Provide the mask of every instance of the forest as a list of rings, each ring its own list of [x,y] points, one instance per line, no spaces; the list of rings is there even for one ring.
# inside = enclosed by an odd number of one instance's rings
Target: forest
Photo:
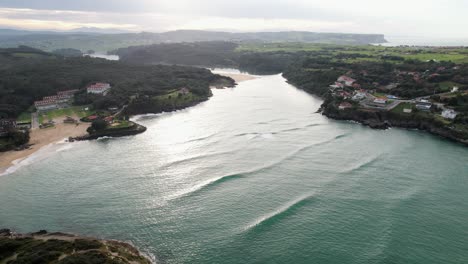
[[[151,65],[133,65],[126,63],[86,57],[65,57],[26,47],[21,47],[10,49],[0,49],[0,117],[6,117],[13,118],[30,108],[34,101],[63,90],[76,89],[81,89],[94,82],[109,82],[113,88],[107,97],[87,95],[84,89],[80,91],[76,99],[76,104],[88,104],[93,103],[98,106],[106,107],[110,105],[120,106],[126,104],[131,96],[150,97],[166,94],[175,89],[186,87],[193,93],[205,98],[211,95],[209,87],[210,83],[220,80],[232,81],[228,78],[213,74],[208,70],[200,68],[177,66]]]

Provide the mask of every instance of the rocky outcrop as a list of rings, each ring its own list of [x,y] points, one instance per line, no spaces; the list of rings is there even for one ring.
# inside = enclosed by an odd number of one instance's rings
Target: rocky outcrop
[[[447,126],[433,119],[427,118],[416,117],[413,115],[405,116],[385,111],[371,110],[355,108],[343,110],[339,110],[329,105],[322,105],[322,114],[330,118],[338,120],[346,120],[358,122],[375,129],[386,129],[390,127],[396,127],[410,129],[416,129],[426,131],[430,133],[468,146],[468,135]]]
[[[133,126],[125,128],[117,129],[103,129],[105,130],[96,131],[84,136],[72,138],[69,139],[69,141],[75,141],[92,140],[104,137],[121,137],[135,135],[145,132],[147,128],[141,125],[134,123],[133,122]]]
[[[18,234],[8,229],[0,229],[0,263],[18,264],[21,263],[51,263],[64,264],[87,263],[130,264],[149,264],[153,261],[141,254],[135,247],[128,243],[111,240],[103,240],[64,233],[50,233],[44,230],[38,232],[26,234]]]

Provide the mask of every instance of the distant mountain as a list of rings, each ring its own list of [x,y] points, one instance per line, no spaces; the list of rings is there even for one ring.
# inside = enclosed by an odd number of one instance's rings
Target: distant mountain
[[[387,42],[382,34],[361,34],[327,33],[301,32],[300,31],[278,32],[236,33],[195,30],[180,30],[161,33],[152,33],[148,32],[136,33],[121,33],[117,34],[103,33],[96,33],[101,29],[85,28],[76,29],[72,32],[43,32],[4,30],[0,30],[0,47],[15,47],[19,45],[25,45],[48,51],[59,49],[70,48],[78,49],[82,51],[90,50],[94,50],[98,52],[104,52],[112,50],[131,46],[146,45],[162,43],[217,41],[246,42],[296,42],[364,45],[374,43],[383,43]],[[82,32],[82,30],[95,31],[93,32]]]
[[[79,27],[81,28],[76,28],[68,31],[68,32],[73,33],[73,32],[84,33],[106,34],[117,34],[128,33],[132,33],[131,31],[119,29],[114,29],[112,28],[106,29],[94,27]]]

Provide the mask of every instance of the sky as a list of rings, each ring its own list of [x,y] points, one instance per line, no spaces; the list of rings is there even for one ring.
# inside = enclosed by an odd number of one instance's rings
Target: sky
[[[290,30],[303,31],[349,33],[376,33],[398,36],[435,36],[443,38],[468,38],[468,19],[465,13],[468,8],[468,1],[464,0],[347,0],[236,0],[229,1],[219,0],[0,0],[0,28],[7,28],[37,30],[67,30],[83,27],[93,27],[134,31],[142,31],[161,32],[180,29],[220,30],[235,32],[270,31],[286,31]]]

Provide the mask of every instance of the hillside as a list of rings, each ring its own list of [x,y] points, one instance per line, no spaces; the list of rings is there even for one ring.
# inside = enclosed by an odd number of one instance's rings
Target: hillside
[[[25,45],[49,51],[66,48],[71,48],[78,49],[84,52],[88,50],[95,50],[100,52],[104,52],[120,48],[139,45],[146,45],[162,43],[213,41],[256,42],[292,42],[325,43],[342,44],[363,45],[373,43],[385,43],[386,41],[383,35],[375,34],[351,34],[331,33],[297,32],[293,31],[289,32],[267,32],[245,33],[237,33],[206,31],[192,30],[181,30],[162,33],[150,33],[146,32],[138,33],[107,34],[66,32],[30,32],[20,31],[16,32],[12,30],[0,30],[0,47],[15,47],[19,45]]]
[[[225,81],[229,86],[235,82],[228,78],[213,74],[209,70],[198,68],[178,66],[148,65],[133,65],[122,62],[84,57],[73,57],[67,58],[26,47],[11,49],[0,49],[0,117],[14,118],[29,108],[35,100],[39,100],[43,97],[53,95],[59,91],[71,89],[80,89],[75,98],[75,105],[86,105],[93,104],[96,108],[114,106],[122,106],[128,103],[131,97],[136,97],[140,100],[133,100],[132,104],[138,105],[138,101],[167,94],[183,87],[187,88],[191,94],[197,95],[197,101],[205,100],[212,94],[209,87],[213,82]],[[93,96],[86,93],[85,87],[92,82],[107,82],[112,85],[112,89],[108,96]],[[152,110],[156,111],[164,106],[153,105]],[[133,107],[134,111],[137,112],[138,107]]]

